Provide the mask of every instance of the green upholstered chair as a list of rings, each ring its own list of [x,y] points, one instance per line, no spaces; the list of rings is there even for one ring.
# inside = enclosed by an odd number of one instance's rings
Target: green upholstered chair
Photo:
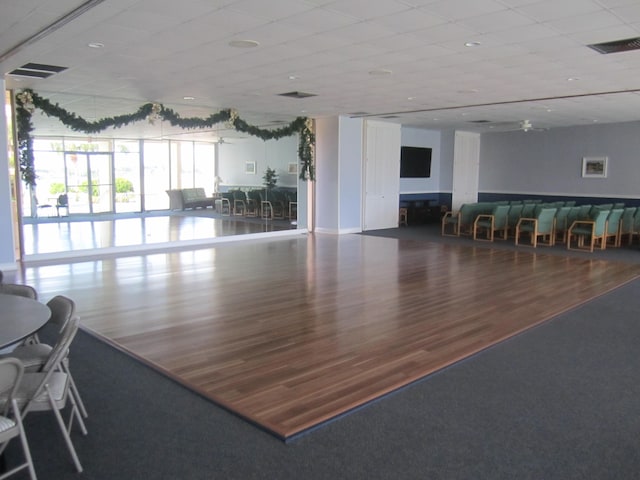
[[[562,243],[566,243],[566,238],[568,229],[570,225],[569,220],[569,214],[571,213],[572,207],[568,206],[564,206],[557,209],[555,220],[555,238],[556,242],[559,238]]]
[[[519,246],[521,237],[527,234],[530,238],[530,244],[535,248],[539,244],[549,246],[553,246],[555,242],[554,233],[556,208],[542,208],[536,217],[524,217],[519,220],[516,226],[515,244]],[[538,242],[538,237],[542,237],[542,241]]]
[[[253,217],[260,216],[260,209],[261,203],[260,190],[251,190],[247,192],[246,216]]]
[[[613,208],[609,213],[607,219],[607,223],[604,240],[606,245],[617,247],[619,246],[620,232],[620,221],[622,216],[624,212],[624,208]]]
[[[629,245],[632,245],[635,237],[636,235],[640,235],[640,207],[638,207],[634,216],[633,227],[633,231],[630,237],[629,241]]]
[[[515,228],[518,222],[521,217],[524,206],[521,202],[518,204],[512,204],[509,210],[507,221],[508,225],[507,226],[508,235],[515,236]]]
[[[523,204],[523,209],[521,213],[521,217],[523,217],[530,218],[534,216],[534,211],[536,204],[532,202],[527,202]]]
[[[609,214],[609,210],[598,210],[595,214],[594,218],[587,220],[575,220],[568,230],[567,243],[568,250],[586,250],[593,252],[596,244],[599,240],[601,250],[606,248],[605,238],[607,223],[607,218]],[[585,245],[588,239],[588,246]]]
[[[634,229],[634,218],[637,211],[637,207],[625,207],[622,216],[620,220],[620,227],[618,239],[618,246],[621,246],[623,237],[627,236],[627,244],[630,245],[632,241],[633,237]]]
[[[233,215],[245,216],[247,209],[247,198],[245,192],[241,190],[232,190],[233,200],[232,204],[233,206]]]
[[[507,239],[508,229],[508,216],[510,209],[510,205],[496,205],[490,214],[481,214],[477,215],[473,225],[473,236],[474,240],[486,240],[493,241],[495,232],[502,232],[502,239]],[[478,233],[483,231],[486,232],[486,238],[479,238]]]
[[[580,205],[579,208],[578,220],[589,220],[591,219],[590,215],[593,205],[589,204],[583,204],[585,205]]]
[[[467,224],[475,219],[471,219],[471,216],[474,210],[473,204],[469,203],[462,204],[458,211],[449,211],[445,213],[441,221],[441,235],[446,236],[460,236],[461,230],[461,226],[463,221]]]

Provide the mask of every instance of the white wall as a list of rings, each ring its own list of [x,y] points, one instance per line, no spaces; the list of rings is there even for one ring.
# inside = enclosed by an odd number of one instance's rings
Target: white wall
[[[562,128],[536,132],[516,132],[483,134],[481,140],[479,191],[484,192],[605,197],[609,196],[635,198],[640,197],[640,122]],[[586,156],[605,156],[609,158],[607,178],[582,178],[582,158]]]
[[[275,169],[278,176],[277,186],[296,188],[298,175],[288,173],[288,163],[294,163],[299,164],[298,151],[298,134],[277,140],[264,141],[255,137],[239,139],[229,139],[229,143],[223,143],[218,146],[218,164],[219,170],[218,174],[222,179],[221,186],[249,186],[262,187],[263,183],[262,178],[267,167]],[[245,165],[246,161],[256,161],[256,174],[245,174]]]
[[[339,150],[340,154],[339,177],[339,228],[341,232],[350,231],[362,231],[362,206],[363,136],[363,120],[344,117],[339,117],[339,124],[340,145]]]
[[[362,138],[363,120],[346,117],[333,117],[316,119],[316,169],[315,230],[322,233],[340,234],[361,231],[362,201],[362,160],[363,142]]]
[[[339,154],[339,121],[338,117],[316,119],[316,169],[315,230],[322,231],[338,233],[339,229],[339,190],[338,186]]]
[[[419,129],[408,127],[402,127],[401,134],[401,145],[406,146],[432,148],[431,178],[400,178],[400,194],[421,193],[440,193],[441,147],[441,134],[439,131]]]

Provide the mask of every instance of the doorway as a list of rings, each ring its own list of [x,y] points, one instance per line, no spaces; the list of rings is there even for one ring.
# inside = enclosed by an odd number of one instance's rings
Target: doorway
[[[106,213],[114,212],[114,194],[112,169],[114,156],[110,153],[94,152],[65,152],[65,157],[64,165],[69,204],[69,213],[84,214]]]

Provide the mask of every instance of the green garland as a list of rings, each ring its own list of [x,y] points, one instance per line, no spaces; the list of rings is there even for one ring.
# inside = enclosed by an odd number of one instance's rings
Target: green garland
[[[313,157],[315,139],[311,120],[305,117],[298,117],[288,125],[274,130],[264,129],[251,125],[241,119],[233,109],[225,109],[206,118],[189,117],[183,118],[173,110],[157,103],[147,103],[131,114],[99,119],[93,122],[88,121],[40,96],[28,88],[16,95],[17,115],[17,129],[20,171],[22,179],[29,185],[36,185],[36,175],[34,167],[33,140],[30,134],[33,130],[32,117],[33,112],[37,107],[50,117],[55,117],[72,130],[89,134],[99,133],[110,127],[119,128],[138,121],[147,120],[152,123],[156,119],[167,121],[172,125],[187,129],[201,129],[210,128],[221,122],[227,122],[236,130],[265,140],[278,139],[299,133],[298,155],[301,163],[300,180],[314,180],[315,176]]]

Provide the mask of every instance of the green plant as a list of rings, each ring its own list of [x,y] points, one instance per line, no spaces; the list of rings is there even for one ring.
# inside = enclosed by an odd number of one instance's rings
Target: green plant
[[[63,194],[66,190],[65,191],[65,186],[63,183],[57,182],[52,182],[50,185],[49,190],[50,194],[54,195]]]
[[[126,193],[133,192],[134,190],[133,184],[130,180],[123,178],[116,178],[115,183],[116,194],[117,193]]]
[[[86,180],[79,185],[79,191],[83,193],[87,193],[88,191],[88,181]],[[92,185],[92,196],[94,197],[98,197],[99,195],[99,189],[96,185]]]
[[[263,176],[264,184],[268,191],[272,189],[276,186],[278,177],[276,170],[269,167],[267,167]]]

